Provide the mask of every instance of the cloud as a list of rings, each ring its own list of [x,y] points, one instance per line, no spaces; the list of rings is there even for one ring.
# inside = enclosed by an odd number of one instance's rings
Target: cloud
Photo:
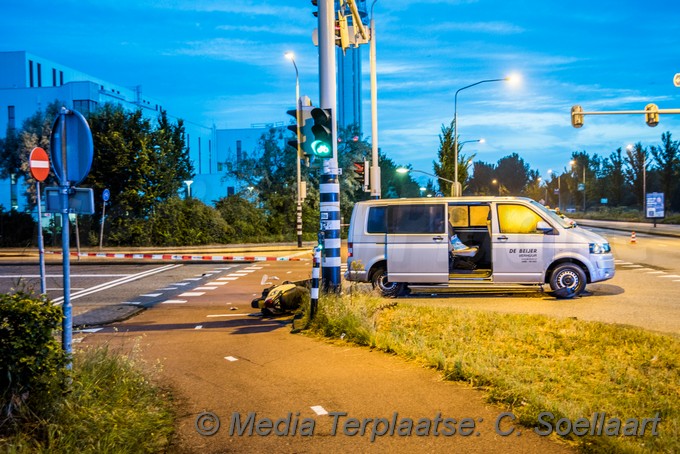
[[[450,31],[474,33],[479,33],[503,35],[523,33],[525,31],[522,27],[506,22],[444,22],[437,24],[428,26],[428,30],[435,32],[443,32]]]

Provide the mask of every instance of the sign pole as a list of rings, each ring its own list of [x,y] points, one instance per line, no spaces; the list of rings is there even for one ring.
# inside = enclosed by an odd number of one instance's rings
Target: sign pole
[[[60,190],[61,200],[62,228],[62,242],[63,288],[64,296],[62,308],[63,312],[62,335],[62,346],[66,354],[70,356],[72,352],[72,306],[70,296],[70,231],[69,208],[69,183],[68,179],[66,127],[66,109],[62,107],[60,114],[61,122],[61,134],[62,174]],[[71,369],[73,363],[69,362],[66,369]]]
[[[46,294],[46,275],[45,268],[44,245],[42,226],[41,192],[40,181],[36,181],[37,204],[38,218],[38,240],[39,258],[40,278],[41,290],[41,294]]]
[[[40,183],[46,179],[49,174],[50,168],[49,158],[44,149],[37,147],[31,151],[29,158],[29,163],[31,174],[36,181],[37,208],[38,218],[38,239],[39,259],[41,294],[46,294],[46,289],[45,261],[44,252],[44,245],[42,225],[41,187]]]
[[[52,129],[52,134],[50,140],[52,159],[54,163],[54,171],[59,180],[58,195],[58,207],[53,211],[61,213],[62,219],[62,235],[63,283],[64,299],[62,305],[63,316],[62,329],[62,344],[64,352],[70,357],[72,352],[72,330],[73,326],[71,297],[70,272],[70,224],[69,215],[71,211],[76,214],[85,212],[76,207],[70,209],[70,199],[78,197],[79,189],[75,186],[85,179],[91,168],[94,152],[92,134],[86,119],[79,112],[62,107]],[[72,368],[72,362],[70,359],[66,366],[67,370]],[[92,199],[92,192],[90,189],[90,207],[94,206]],[[92,214],[93,210],[86,213]],[[49,195],[46,200],[50,201]]]
[[[106,203],[109,199],[110,195],[109,189],[104,189],[102,196],[102,215],[100,231],[100,235],[99,250],[101,251],[103,247],[103,237],[104,231],[105,215],[105,211]]]

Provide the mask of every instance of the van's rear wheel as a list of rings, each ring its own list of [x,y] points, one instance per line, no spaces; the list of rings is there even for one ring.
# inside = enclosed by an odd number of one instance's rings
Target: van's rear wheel
[[[386,269],[381,267],[374,272],[372,278],[372,282],[373,288],[378,288],[384,296],[391,297],[395,297],[401,295],[404,291],[406,287],[405,284],[392,282],[389,281]]]
[[[586,277],[585,273],[581,267],[575,264],[569,263],[564,263],[555,268],[550,279],[550,285],[552,290],[558,298],[572,298],[581,294],[584,290],[586,286]]]

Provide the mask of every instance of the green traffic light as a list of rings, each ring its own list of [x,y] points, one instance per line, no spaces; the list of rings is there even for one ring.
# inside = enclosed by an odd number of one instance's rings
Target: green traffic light
[[[317,140],[312,143],[312,150],[315,155],[322,158],[330,158],[332,154],[332,150],[330,146],[325,142]]]

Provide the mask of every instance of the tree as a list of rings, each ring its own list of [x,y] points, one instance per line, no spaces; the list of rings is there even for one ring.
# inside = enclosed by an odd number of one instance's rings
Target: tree
[[[159,116],[156,127],[152,127],[151,121],[145,118],[141,110],[130,112],[118,105],[106,104],[89,115],[88,119],[93,137],[95,156],[91,170],[83,185],[94,189],[100,194],[106,187],[110,191],[112,203],[111,217],[121,219],[128,217],[145,218],[151,215],[158,204],[167,199],[176,195],[183,185],[183,181],[192,178],[193,172],[184,140],[184,128],[181,121],[171,125],[164,110]]]
[[[493,193],[492,183],[491,183],[494,178],[495,166],[491,164],[480,161],[475,161],[473,164],[473,173],[466,191],[473,195],[488,195]]]
[[[672,140],[670,131],[662,134],[661,138],[662,144],[659,146],[651,146],[650,151],[658,166],[658,170],[662,191],[665,195],[666,204],[666,208],[670,208],[671,204],[671,197],[678,186],[677,181],[680,168],[680,158],[678,155],[679,142]]]
[[[495,177],[505,190],[504,195],[518,195],[523,194],[528,182],[535,177],[530,171],[530,167],[524,161],[517,153],[512,153],[511,155],[501,158],[498,162],[495,169]]]
[[[623,204],[624,200],[625,181],[624,164],[624,159],[622,155],[622,149],[619,147],[615,152],[611,153],[609,157],[603,160],[602,171],[602,175],[605,182],[605,193],[612,206],[618,206]]]
[[[644,201],[643,186],[644,173],[646,172],[645,168],[647,164],[648,152],[646,148],[639,142],[631,148],[627,149],[625,161],[626,166],[624,173],[631,185],[639,206],[643,206]]]
[[[434,173],[440,178],[438,182],[441,192],[448,195],[452,193],[451,184],[445,180],[453,181],[455,177],[456,159],[454,147],[455,147],[454,133],[455,127],[455,121],[452,121],[449,126],[442,125],[439,137],[440,145],[438,152],[438,161],[433,162]],[[467,177],[467,172],[463,179],[459,167],[458,181],[466,181]],[[458,145],[459,151],[461,147]],[[458,157],[460,162],[460,155]]]

